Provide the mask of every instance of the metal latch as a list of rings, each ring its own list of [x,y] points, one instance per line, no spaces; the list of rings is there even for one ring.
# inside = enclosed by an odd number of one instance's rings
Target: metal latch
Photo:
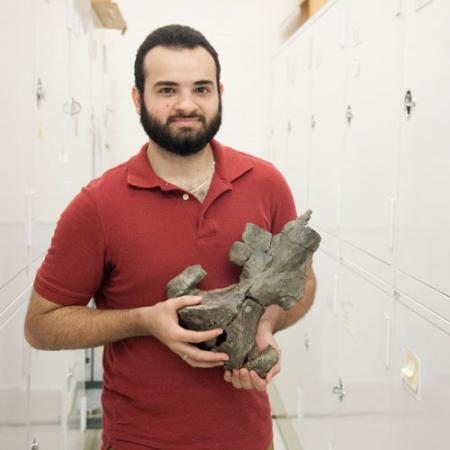
[[[39,450],[39,443],[33,436],[33,441],[32,441],[30,449],[33,450]]]
[[[343,380],[340,378],[337,386],[333,387],[333,393],[339,396],[339,399],[341,402],[346,394],[346,392],[343,384]]]
[[[349,126],[350,126],[354,117],[354,114],[353,114],[351,105],[348,105],[346,109],[346,117],[348,125]]]
[[[38,109],[40,109],[43,103],[46,99],[46,96],[45,91],[43,85],[42,79],[40,78],[39,77],[37,81],[36,96],[36,100]]]
[[[416,103],[413,99],[412,92],[409,90],[407,90],[404,100],[404,112],[406,119],[410,119],[412,114],[412,110],[416,107]]]

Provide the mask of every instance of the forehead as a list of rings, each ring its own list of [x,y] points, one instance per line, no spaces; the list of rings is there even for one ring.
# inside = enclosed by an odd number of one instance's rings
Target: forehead
[[[144,64],[146,82],[153,84],[159,81],[168,81],[181,82],[201,80],[210,80],[216,83],[216,69],[213,57],[202,47],[196,47],[192,49],[178,48],[170,48],[158,46],[150,50],[145,57]]]

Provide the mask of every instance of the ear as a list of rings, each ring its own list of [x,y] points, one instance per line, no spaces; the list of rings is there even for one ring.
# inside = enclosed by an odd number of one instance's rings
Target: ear
[[[132,99],[135,106],[136,111],[140,116],[141,108],[141,97],[139,92],[135,85],[134,87],[133,85],[131,95],[132,93]]]
[[[221,82],[219,86],[219,91],[221,95],[223,94],[224,90],[224,86]]]

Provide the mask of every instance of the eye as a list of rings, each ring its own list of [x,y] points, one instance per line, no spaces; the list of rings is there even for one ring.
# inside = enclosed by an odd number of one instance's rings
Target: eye
[[[175,92],[174,88],[170,87],[162,87],[158,92],[165,95],[171,94]]]
[[[205,94],[210,92],[210,88],[207,86],[198,86],[195,91],[200,94]]]

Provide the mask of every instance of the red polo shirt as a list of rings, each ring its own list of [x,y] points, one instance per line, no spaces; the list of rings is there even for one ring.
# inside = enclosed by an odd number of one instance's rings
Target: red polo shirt
[[[60,305],[86,305],[93,296],[98,309],[121,309],[152,305],[166,299],[165,284],[189,265],[201,264],[208,274],[198,287],[206,290],[224,287],[238,281],[241,268],[229,263],[229,252],[233,242],[240,239],[246,223],[254,223],[277,234],[286,222],[296,217],[292,195],[282,176],[270,163],[212,141],[216,164],[216,170],[206,200],[202,204],[193,196],[157,176],[148,161],[146,144],[131,160],[110,170],[84,187],[61,215],[45,260],[37,274],[34,287],[41,296]],[[103,449],[112,446],[114,450],[129,450],[133,443],[151,449],[174,450],[266,450],[272,438],[270,410],[266,393],[236,389],[223,380],[223,368],[204,369],[193,368],[153,337],[137,337],[106,345],[104,353],[104,385],[103,400],[104,416]]]

